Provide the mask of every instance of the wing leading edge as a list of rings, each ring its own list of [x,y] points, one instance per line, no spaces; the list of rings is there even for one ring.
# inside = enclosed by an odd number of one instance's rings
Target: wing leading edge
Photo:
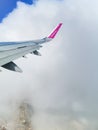
[[[44,38],[37,40],[26,41],[20,42],[0,42],[0,66],[4,67],[5,68],[13,71],[22,72],[20,68],[16,65],[12,61],[20,57],[24,57],[26,54],[31,53],[37,55],[42,55],[36,50],[39,50],[42,46],[42,44],[50,41],[55,38],[56,35],[60,28],[61,28],[62,24],[61,22],[60,25],[59,23],[55,29],[54,29],[50,35]]]

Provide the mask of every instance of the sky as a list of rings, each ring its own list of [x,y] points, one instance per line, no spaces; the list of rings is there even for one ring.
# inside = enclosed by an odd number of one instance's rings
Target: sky
[[[0,74],[0,117],[1,117],[7,120],[11,120],[16,107],[18,103],[24,100],[28,100],[32,105],[34,110],[34,114],[32,118],[33,126],[35,130],[53,130],[57,129],[64,130],[98,130],[98,103],[97,105],[98,97],[98,60],[97,56],[98,54],[98,25],[97,27],[98,19],[98,7],[97,9],[98,1],[96,0],[59,0],[40,0],[33,4],[28,4],[21,1],[17,1],[17,6],[7,16],[3,18],[0,24],[0,41],[17,41],[37,39],[42,38],[48,35],[51,31],[60,21],[63,25],[56,38],[52,41],[39,50],[42,55],[43,56],[39,57],[29,54],[27,55],[27,59],[21,58],[14,61],[23,71],[23,74],[13,72],[0,68],[2,71]]]
[[[34,1],[30,0],[11,0],[7,1],[5,0],[1,0],[0,3],[0,22],[2,22],[3,18],[4,18],[16,8],[17,8],[17,2],[20,1],[30,5],[34,3]]]

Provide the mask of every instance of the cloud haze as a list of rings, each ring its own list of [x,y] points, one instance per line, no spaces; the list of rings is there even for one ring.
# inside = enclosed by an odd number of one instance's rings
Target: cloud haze
[[[86,0],[65,0],[59,1],[55,0],[53,1],[44,0],[40,0],[34,5],[27,5],[19,1],[17,7],[7,18],[5,18],[0,26],[0,41],[25,40],[41,38],[48,35],[58,22],[63,22],[63,26],[56,38],[52,42],[45,45],[40,51],[42,53],[42,57],[33,56],[29,54],[27,59],[21,58],[15,61],[23,70],[23,74],[14,73],[3,69],[3,71],[0,75],[0,95],[1,111],[3,111],[1,107],[10,109],[6,107],[10,101],[10,103],[20,101],[25,99],[30,101],[34,108],[35,113],[33,119],[33,123],[36,130],[42,130],[47,129],[52,130],[57,129],[72,130],[97,130],[98,127],[97,122],[98,118],[97,109],[98,107],[97,102],[98,98],[97,94],[98,88],[98,84],[97,80],[98,76],[98,57],[97,59],[98,51],[98,44],[97,46],[98,38],[98,26],[97,28],[98,18],[97,7],[98,3],[97,0],[90,1]]]

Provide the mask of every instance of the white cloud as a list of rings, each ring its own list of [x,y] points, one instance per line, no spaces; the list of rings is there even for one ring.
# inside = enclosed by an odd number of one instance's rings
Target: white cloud
[[[0,99],[1,105],[9,110],[9,108],[5,107],[7,102],[16,102],[19,100],[27,99],[31,101],[34,107],[35,114],[33,119],[35,125],[34,125],[37,130],[42,129],[67,129],[71,130],[72,128],[76,130],[76,129],[85,130],[89,129],[97,130],[97,123],[92,123],[97,121],[97,109],[98,107],[97,102],[98,98],[97,93],[98,88],[97,87],[98,70],[97,63],[98,65],[97,54],[98,46],[97,44],[98,40],[97,35],[98,30],[97,25],[98,21],[97,12],[97,0],[90,1],[86,0],[70,0],[56,1],[40,0],[34,6],[26,5],[22,2],[18,2],[18,6],[8,17],[4,19],[2,24],[0,26],[0,41],[17,40],[27,40],[32,39],[41,38],[47,35],[55,26],[58,22],[63,22],[63,26],[55,40],[48,44],[43,47],[40,51],[42,53],[42,57],[38,57],[29,55],[27,60],[21,58],[15,62],[24,70],[23,74],[14,73],[4,70],[0,75],[0,93],[1,97]],[[1,109],[2,112],[2,106]]]

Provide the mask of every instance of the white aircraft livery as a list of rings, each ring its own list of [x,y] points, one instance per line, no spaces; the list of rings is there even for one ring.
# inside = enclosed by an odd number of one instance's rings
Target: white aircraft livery
[[[41,49],[39,48],[42,47],[42,44],[50,41],[53,39],[54,39],[54,38],[62,25],[62,23],[59,23],[55,29],[54,29],[50,35],[44,38],[37,40],[24,41],[18,42],[0,42],[0,66],[9,70],[15,71],[18,72],[22,72],[22,70],[12,61],[15,60],[20,57],[25,57],[25,55],[29,53],[37,55],[41,56],[39,55],[41,55],[37,50]]]

